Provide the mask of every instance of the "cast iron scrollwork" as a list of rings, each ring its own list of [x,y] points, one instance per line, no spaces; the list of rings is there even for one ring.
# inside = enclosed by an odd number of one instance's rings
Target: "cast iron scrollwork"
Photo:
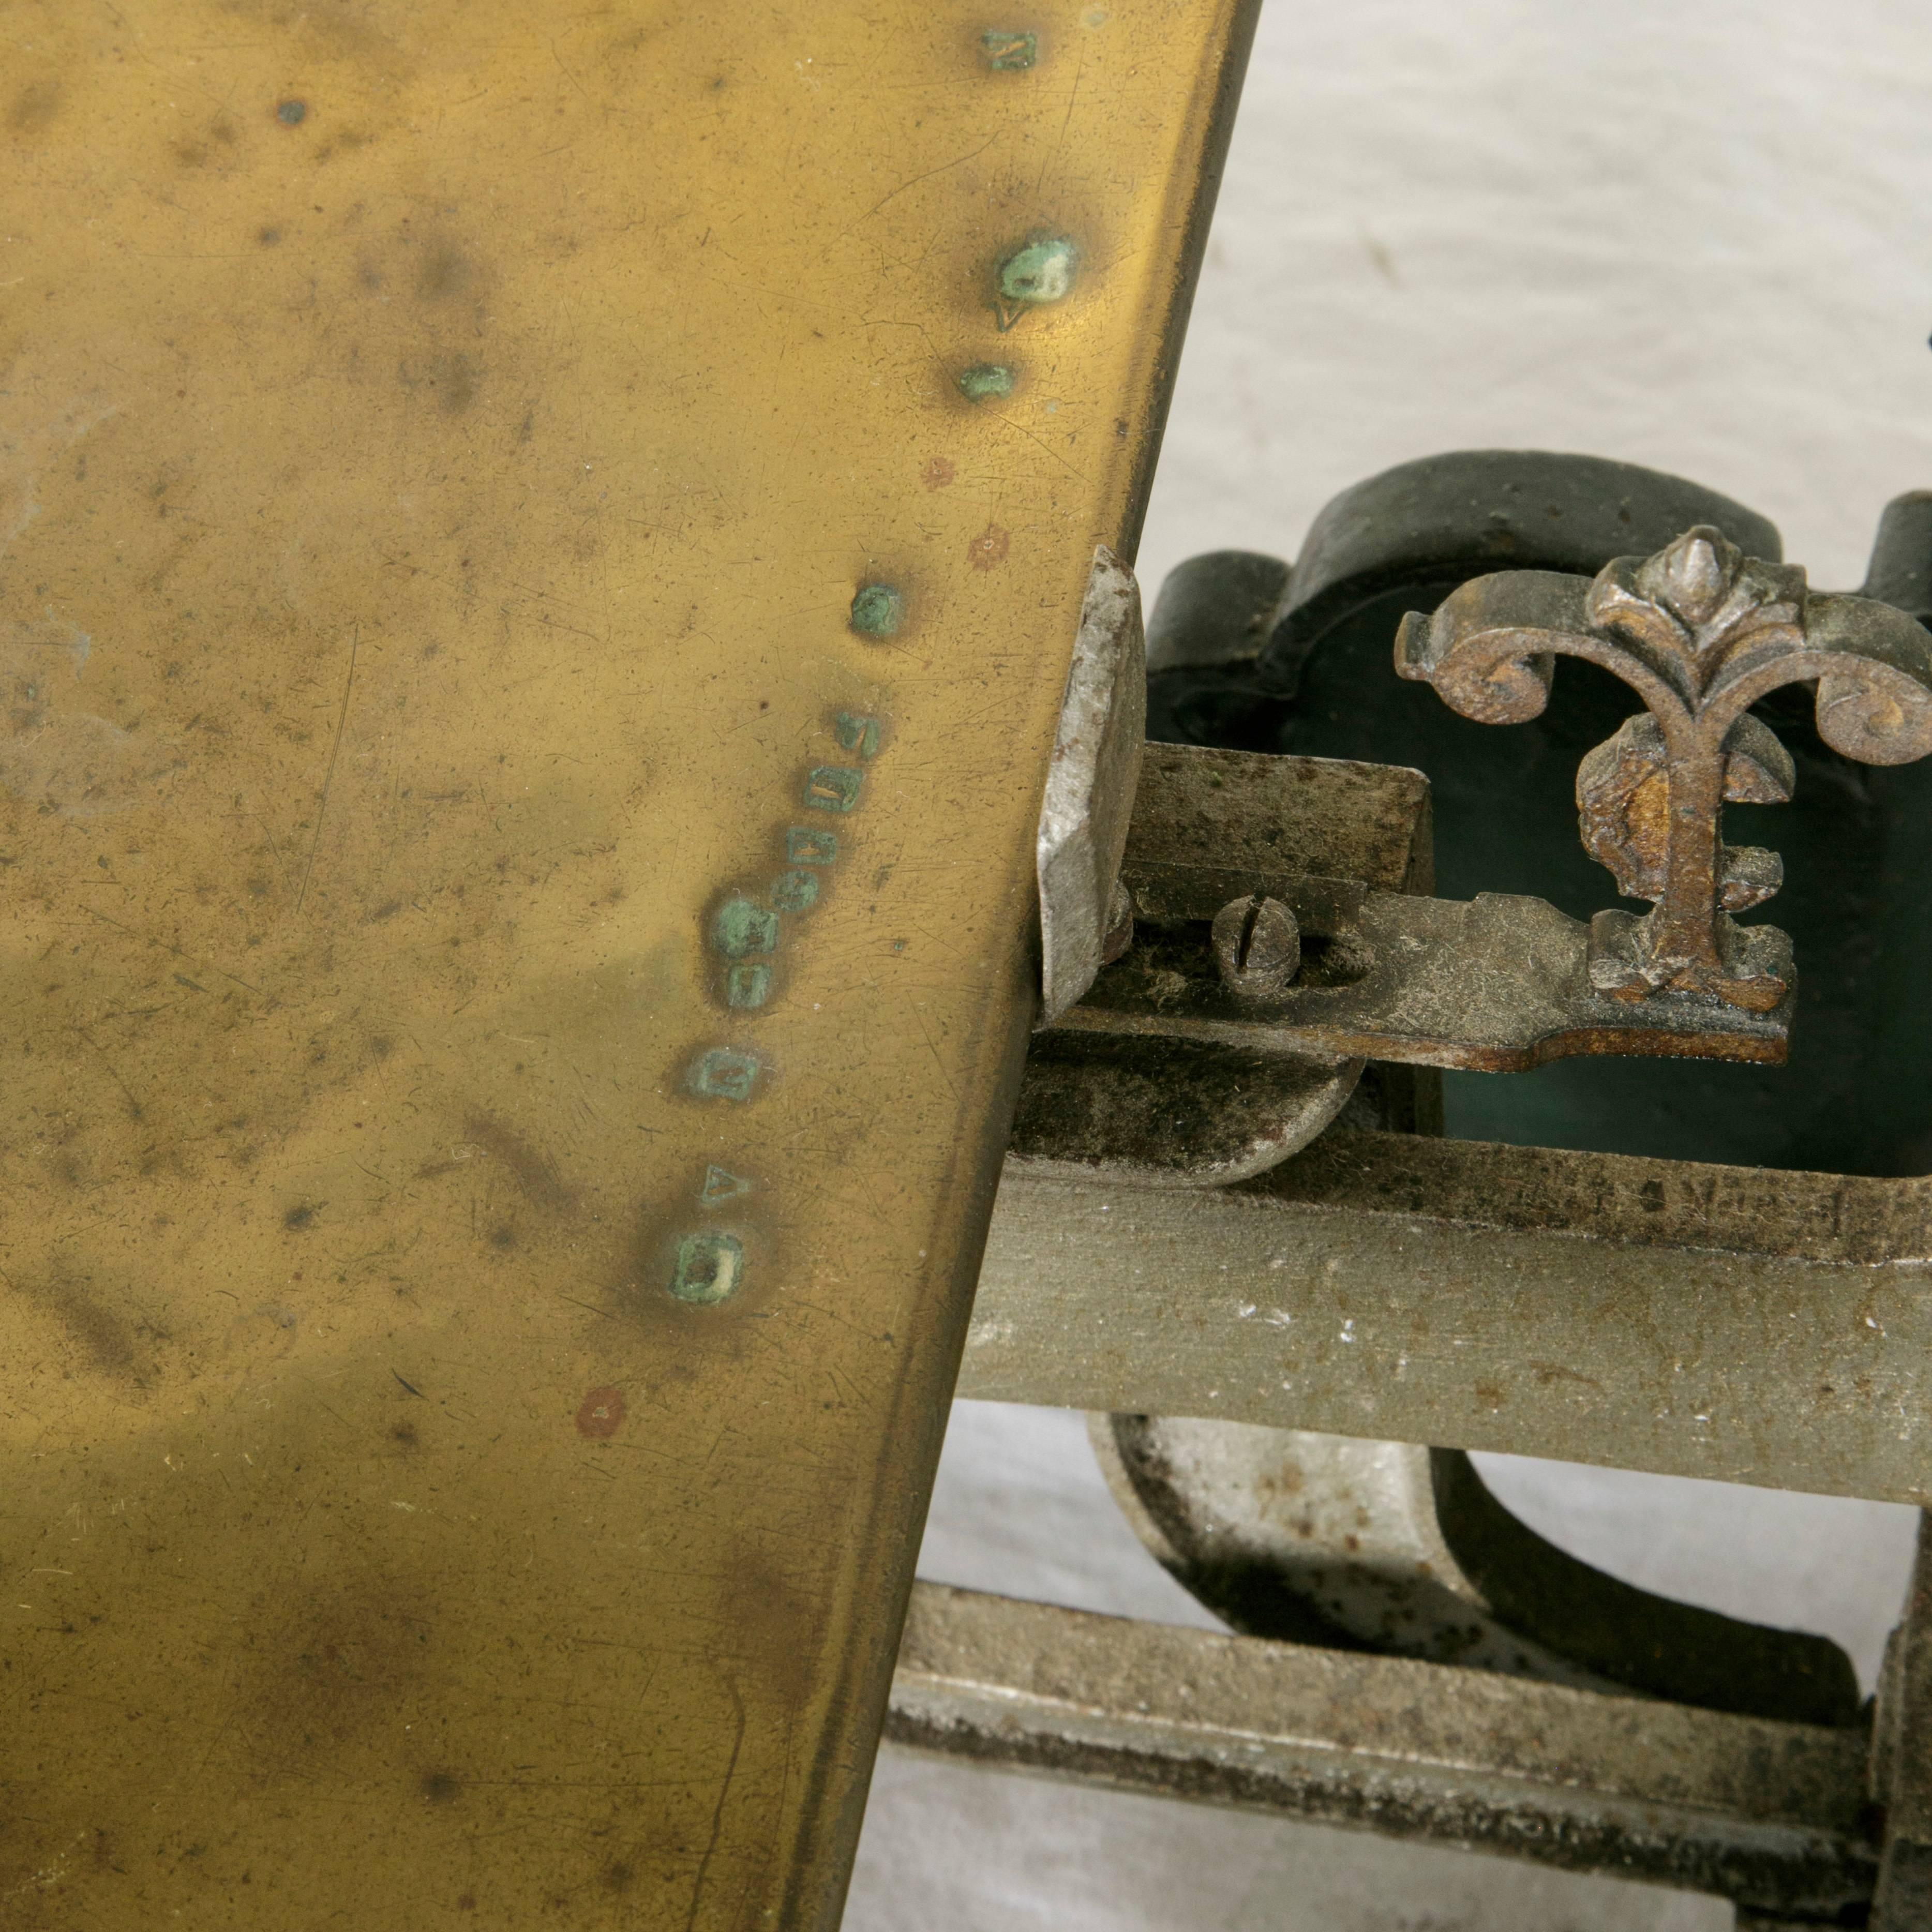
[[[1628,895],[1654,902],[1647,916],[1605,910],[1592,922],[1588,971],[1598,991],[1629,1000],[1679,994],[1766,1012],[1785,1000],[1792,982],[1790,940],[1774,927],[1738,927],[1730,916],[1771,898],[1783,880],[1776,854],[1722,843],[1722,804],[1788,800],[1795,776],[1789,753],[1748,708],[1780,685],[1815,680],[1816,728],[1827,745],[1852,759],[1876,764],[1906,764],[1932,752],[1932,636],[1904,612],[1864,597],[1809,592],[1802,568],[1747,558],[1714,527],[1697,526],[1650,559],[1616,558],[1592,579],[1538,571],[1495,573],[1463,584],[1430,616],[1409,613],[1397,634],[1395,667],[1402,676],[1429,682],[1455,711],[1478,722],[1514,724],[1535,717],[1546,704],[1556,653],[1587,658],[1629,683],[1648,706],[1582,760],[1576,783],[1583,843]]]

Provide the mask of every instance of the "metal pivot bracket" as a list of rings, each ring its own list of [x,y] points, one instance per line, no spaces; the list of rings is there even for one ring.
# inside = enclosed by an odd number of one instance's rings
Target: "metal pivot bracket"
[[[1101,1463],[1130,1524],[1172,1574],[1238,1634],[1174,1634],[921,1586],[900,1658],[891,1734],[927,1749],[1676,1885],[1730,1899],[1746,1927],[1932,1924],[1923,1715],[1928,1558],[1872,1708],[1835,1646],[1650,1597],[1546,1544],[1486,1490],[1468,1450],[1489,1449],[1925,1504],[1918,1368],[1932,1308],[1924,1180],[1440,1140],[1431,1064],[1499,1070],[1573,1053],[1642,1052],[1782,1060],[1794,996],[1789,942],[1731,922],[1781,882],[1776,857],[1723,844],[1723,804],[1780,802],[1819,749],[1781,721],[1795,758],[1748,712],[1756,690],[1814,681],[1825,751],[1894,764],[1928,749],[1924,598],[1874,563],[1870,586],[1900,610],[1806,593],[1800,573],[1750,561],[1716,526],[1774,559],[1777,534],[1735,506],[1678,503],[1661,526],[1641,497],[1613,543],[1548,517],[1572,548],[1497,545],[1525,568],[1487,578],[1464,543],[1452,581],[1348,579],[1353,628],[1326,658],[1307,656],[1308,712],[1426,719],[1425,730],[1267,739],[1304,757],[1154,742],[1146,748],[1119,875],[1134,919],[1130,946],[1031,1050],[958,1388],[967,1396],[1088,1409]],[[1604,746],[1577,778],[1586,851],[1658,912],[1576,921],[1529,897],[1434,898],[1430,770],[1472,890],[1496,853],[1460,836],[1472,812],[1515,820],[1486,778],[1500,741],[1472,730],[1520,676],[1538,710],[1556,651],[1630,658],[1650,715],[1625,724],[1612,687],[1580,677],[1517,744]],[[1246,664],[1322,592],[1245,561],[1191,632]],[[1534,820],[1538,861],[1508,881],[1575,895],[1588,879],[1559,806]],[[1399,613],[1447,603],[1404,626],[1399,667],[1451,700],[1447,709],[1387,676]],[[1808,807],[1790,834],[1795,882],[1824,872]],[[1554,584],[1555,619],[1487,593]],[[1171,623],[1155,610],[1148,657],[1172,682]],[[1660,935],[1684,908],[1708,953]],[[1708,844],[1707,898],[1677,861]],[[1886,529],[1922,526],[1916,497],[1888,510]]]
[[[1057,1021],[1060,1030],[1221,1046],[1301,1064],[1365,1060],[1507,1072],[1576,1053],[1644,1054],[1780,1062],[1786,1048],[1790,1000],[1768,1015],[1675,998],[1633,1004],[1599,990],[1589,980],[1589,928],[1538,898],[1492,893],[1461,902],[1426,897],[1430,879],[1388,878],[1348,822],[1352,816],[1412,813],[1428,781],[1401,768],[1183,746],[1150,746],[1120,872],[1134,920],[1132,944]],[[1300,953],[1292,978],[1270,989],[1240,983],[1213,923],[1228,908],[1271,903],[1287,914]],[[1340,851],[1324,827],[1341,826]]]
[[[1214,982],[1208,920],[1235,894],[1291,892],[1304,880],[1346,878],[1348,892],[1404,903],[1432,883],[1428,782],[1418,773],[1394,768],[1148,743],[1118,876],[1134,918],[1132,949],[1100,973],[1087,998],[1036,1038],[1030,1052],[1009,1160],[1035,1172],[1132,1177],[1142,1186],[1217,1186],[1250,1178],[1278,1164],[1329,1124],[1354,1094],[1365,1063],[1352,1049],[1282,1052],[1240,1018],[1221,1036],[1164,1026],[1102,1028],[1090,1023],[1094,1006],[1159,965],[1176,944],[1194,945],[1196,977]],[[1375,1076],[1394,1124],[1432,1125],[1433,1076],[1390,1067]],[[1333,955],[1312,915],[1300,974],[1307,981],[1329,969]],[[1172,914],[1178,905],[1198,917],[1177,934]]]
[[[1904,764],[1932,751],[1932,638],[1904,611],[1862,596],[1810,593],[1802,568],[1748,559],[1714,527],[1698,525],[1653,557],[1615,559],[1593,579],[1540,570],[1496,573],[1466,583],[1430,616],[1406,617],[1395,649],[1400,674],[1430,683],[1459,713],[1487,722],[1522,722],[1542,710],[1558,652],[1588,658],[1633,685],[1649,706],[1583,760],[1576,784],[1584,844],[1628,895],[1654,902],[1647,917],[1606,910],[1585,925],[1539,898],[1498,893],[1442,902],[1276,861],[1243,870],[1174,834],[1186,804],[1156,788],[1136,814],[1120,874],[1141,929],[1133,946],[1058,1022],[1067,1029],[1222,1043],[1290,1057],[1354,1058],[1501,1072],[1574,1054],[1656,1055],[1778,1063],[1785,1059],[1796,988],[1790,940],[1775,927],[1739,927],[1732,916],[1772,897],[1783,880],[1778,854],[1722,842],[1724,802],[1780,802],[1792,795],[1792,760],[1749,706],[1781,684],[1815,680],[1820,732],[1832,748],[1866,763]]]

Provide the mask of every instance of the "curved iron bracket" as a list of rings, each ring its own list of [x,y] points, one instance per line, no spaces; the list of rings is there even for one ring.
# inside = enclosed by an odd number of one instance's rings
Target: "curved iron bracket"
[[[1364,1649],[1796,1723],[1841,1726],[1857,1721],[1860,1702],[1856,1670],[1840,1647],[1823,1636],[1756,1624],[1658,1595],[1607,1575],[1548,1542],[1498,1500],[1464,1451],[1215,1420],[1117,1414],[1089,1415],[1090,1437],[1116,1502],[1156,1558],[1189,1592],[1240,1632],[1279,1640]]]

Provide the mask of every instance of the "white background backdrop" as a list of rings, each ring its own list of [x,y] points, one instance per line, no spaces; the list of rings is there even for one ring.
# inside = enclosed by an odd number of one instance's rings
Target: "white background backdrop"
[[[1311,517],[1336,490],[1400,460],[1456,447],[1583,450],[1685,474],[1769,513],[1821,586],[1856,585],[1880,507],[1932,474],[1932,14],[1920,0],[1268,0],[1202,280],[1139,566],[1148,601],[1167,568],[1197,550],[1238,546],[1292,556]],[[853,1932],[1720,1932],[1730,1914],[1716,1904],[1299,1826],[1012,1778],[890,1751],[883,1754],[846,1923]],[[1904,1584],[1914,1518],[1907,1510],[1484,1458],[1498,1491],[1544,1532],[1630,1580],[1741,1615],[1826,1631],[1851,1649],[1868,1686]],[[931,1578],[1174,1622],[1209,1621],[1146,1557],[1106,1496],[1077,1417],[959,1404],[920,1565]]]

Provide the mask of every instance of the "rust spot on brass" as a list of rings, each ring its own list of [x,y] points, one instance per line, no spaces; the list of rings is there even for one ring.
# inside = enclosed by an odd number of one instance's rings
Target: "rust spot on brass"
[[[607,1439],[615,1435],[626,1418],[627,1406],[621,1390],[607,1386],[591,1388],[586,1394],[576,1414],[575,1426],[579,1434],[592,1439]]]
[[[969,542],[967,550],[968,560],[975,571],[988,572],[1005,560],[1010,551],[1010,535],[1006,529],[989,523],[984,532]]]

